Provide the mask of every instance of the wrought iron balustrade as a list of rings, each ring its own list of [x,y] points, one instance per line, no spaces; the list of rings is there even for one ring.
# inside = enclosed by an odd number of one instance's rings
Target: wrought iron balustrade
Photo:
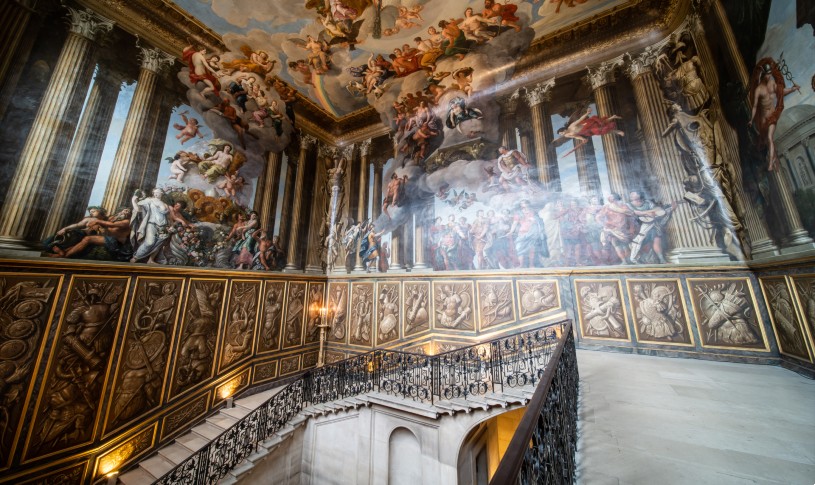
[[[570,323],[564,330],[560,341],[550,356],[554,364],[547,367],[511,441],[489,485],[573,484],[575,480],[576,465],[575,460],[577,441],[577,413],[579,376],[576,357],[575,344]]]
[[[179,465],[158,480],[157,484],[214,484],[255,451],[259,444],[270,437],[306,407],[375,391],[414,400],[432,403],[441,400],[502,391],[506,387],[533,385],[542,379],[561,335],[571,328],[568,321],[547,326],[432,356],[391,350],[376,350],[308,371]]]

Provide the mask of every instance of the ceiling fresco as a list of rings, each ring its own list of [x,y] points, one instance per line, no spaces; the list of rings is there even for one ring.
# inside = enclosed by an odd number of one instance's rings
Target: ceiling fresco
[[[177,0],[176,4],[222,36],[227,52],[205,54],[208,64],[207,75],[228,90],[231,82],[265,84],[267,89],[276,88],[283,102],[291,95],[273,81],[278,78],[292,86],[332,116],[338,118],[372,104],[381,113],[409,93],[422,92],[437,98],[442,90],[458,86],[466,97],[483,87],[499,83],[511,75],[515,63],[534,40],[619,8],[639,0],[548,0],[508,2],[480,0],[446,2],[433,0],[293,0],[274,2],[255,0]],[[393,113],[383,117],[387,122]]]

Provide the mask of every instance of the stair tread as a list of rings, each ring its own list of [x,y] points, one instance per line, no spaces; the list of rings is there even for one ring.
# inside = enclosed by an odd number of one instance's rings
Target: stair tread
[[[179,443],[172,443],[158,450],[158,453],[177,465],[185,460],[194,454],[194,451],[187,447]]]
[[[233,425],[238,422],[238,419],[221,413],[217,414],[217,415],[207,418],[206,422],[220,428],[224,429],[224,430],[229,428]]]
[[[157,478],[146,470],[140,467],[138,467],[123,474],[118,477],[119,482],[125,485],[149,485],[155,482]]]
[[[204,423],[193,428],[192,431],[210,440],[213,440],[223,433],[224,429],[220,428],[209,423]]]
[[[188,433],[177,438],[176,438],[175,442],[189,449],[194,452],[199,450],[206,446],[210,441],[201,436],[194,433]]]
[[[221,415],[222,414],[233,417],[233,418],[240,419],[244,417],[249,414],[252,410],[242,406],[240,407],[225,408],[220,411]]]
[[[141,462],[139,466],[143,468],[154,476],[161,477],[174,468],[177,465],[160,454],[156,454]]]

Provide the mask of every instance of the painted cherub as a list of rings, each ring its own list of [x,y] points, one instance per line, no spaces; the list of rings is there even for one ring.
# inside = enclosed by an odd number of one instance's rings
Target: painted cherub
[[[184,123],[183,125],[179,123],[174,123],[173,127],[180,132],[176,135],[176,139],[180,140],[182,145],[187,141],[197,136],[200,138],[204,137],[201,131],[199,123],[197,119],[193,117],[187,117],[188,111],[185,111],[180,114]]]
[[[199,161],[197,156],[185,151],[179,151],[173,158],[168,157],[167,160],[170,164],[170,171],[171,175],[167,179],[174,179],[181,183],[182,183],[185,176],[188,171],[188,165],[195,164]]]
[[[237,194],[242,190],[245,185],[245,179],[236,172],[231,174],[229,173],[224,174],[224,179],[225,180],[215,186],[224,192],[224,195],[234,200],[237,198]]]

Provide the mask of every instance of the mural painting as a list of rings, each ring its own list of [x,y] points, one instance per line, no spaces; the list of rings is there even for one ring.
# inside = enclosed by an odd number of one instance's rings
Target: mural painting
[[[290,356],[291,357],[282,358],[280,361],[280,371],[279,375],[283,376],[295,373],[300,369],[300,355]]]
[[[113,404],[108,410],[105,432],[113,430],[154,409],[160,404],[166,378],[171,350],[184,288],[184,280],[180,278],[138,278],[136,285],[134,301],[125,332],[124,350],[120,356],[118,365],[113,382],[111,400]]]
[[[691,295],[691,300],[701,341],[703,347],[722,348],[741,348],[764,351],[768,350],[762,322],[756,308],[751,284],[747,278],[721,278],[717,279],[688,279]]]
[[[256,364],[253,376],[253,384],[259,383],[273,379],[277,376],[278,361],[274,361],[260,364]]]
[[[3,342],[0,346],[0,366],[3,384],[0,393],[0,437],[0,468],[6,468],[12,456],[16,433],[23,422],[22,415],[29,402],[33,375],[38,365],[49,323],[53,317],[55,301],[63,280],[60,276],[24,275],[5,273],[0,276],[0,334]]]
[[[575,280],[575,292],[578,317],[582,335],[586,338],[590,338],[628,341],[630,338],[620,283],[616,280]]]
[[[261,322],[259,323],[257,348],[259,353],[273,351],[278,349],[280,345],[280,340],[283,310],[285,287],[285,282],[281,281],[267,281],[265,284],[263,301],[262,318]]]
[[[807,345],[807,337],[798,315],[792,295],[787,284],[787,280],[781,276],[777,278],[764,278],[760,280],[769,311],[771,323],[775,332],[777,342],[781,353],[809,362],[811,361],[811,353]]]
[[[129,282],[129,277],[77,277],[72,280],[63,315],[57,334],[49,367],[36,408],[26,447],[25,455],[30,458],[53,454],[89,442],[95,436],[102,395],[107,384],[112,352],[118,331]]]
[[[163,420],[161,431],[161,440],[163,440],[177,431],[183,428],[188,424],[195,421],[201,417],[206,413],[209,399],[209,392],[200,396],[185,404],[177,410],[168,414]]]
[[[693,346],[694,342],[690,327],[680,282],[676,280],[646,279],[626,279],[628,293],[631,299],[633,323],[638,341],[643,342]]]
[[[258,281],[248,281],[232,280],[229,298],[226,310],[226,317],[221,338],[222,347],[218,370],[219,373],[248,357],[252,354],[259,306],[260,295],[262,283]]]

